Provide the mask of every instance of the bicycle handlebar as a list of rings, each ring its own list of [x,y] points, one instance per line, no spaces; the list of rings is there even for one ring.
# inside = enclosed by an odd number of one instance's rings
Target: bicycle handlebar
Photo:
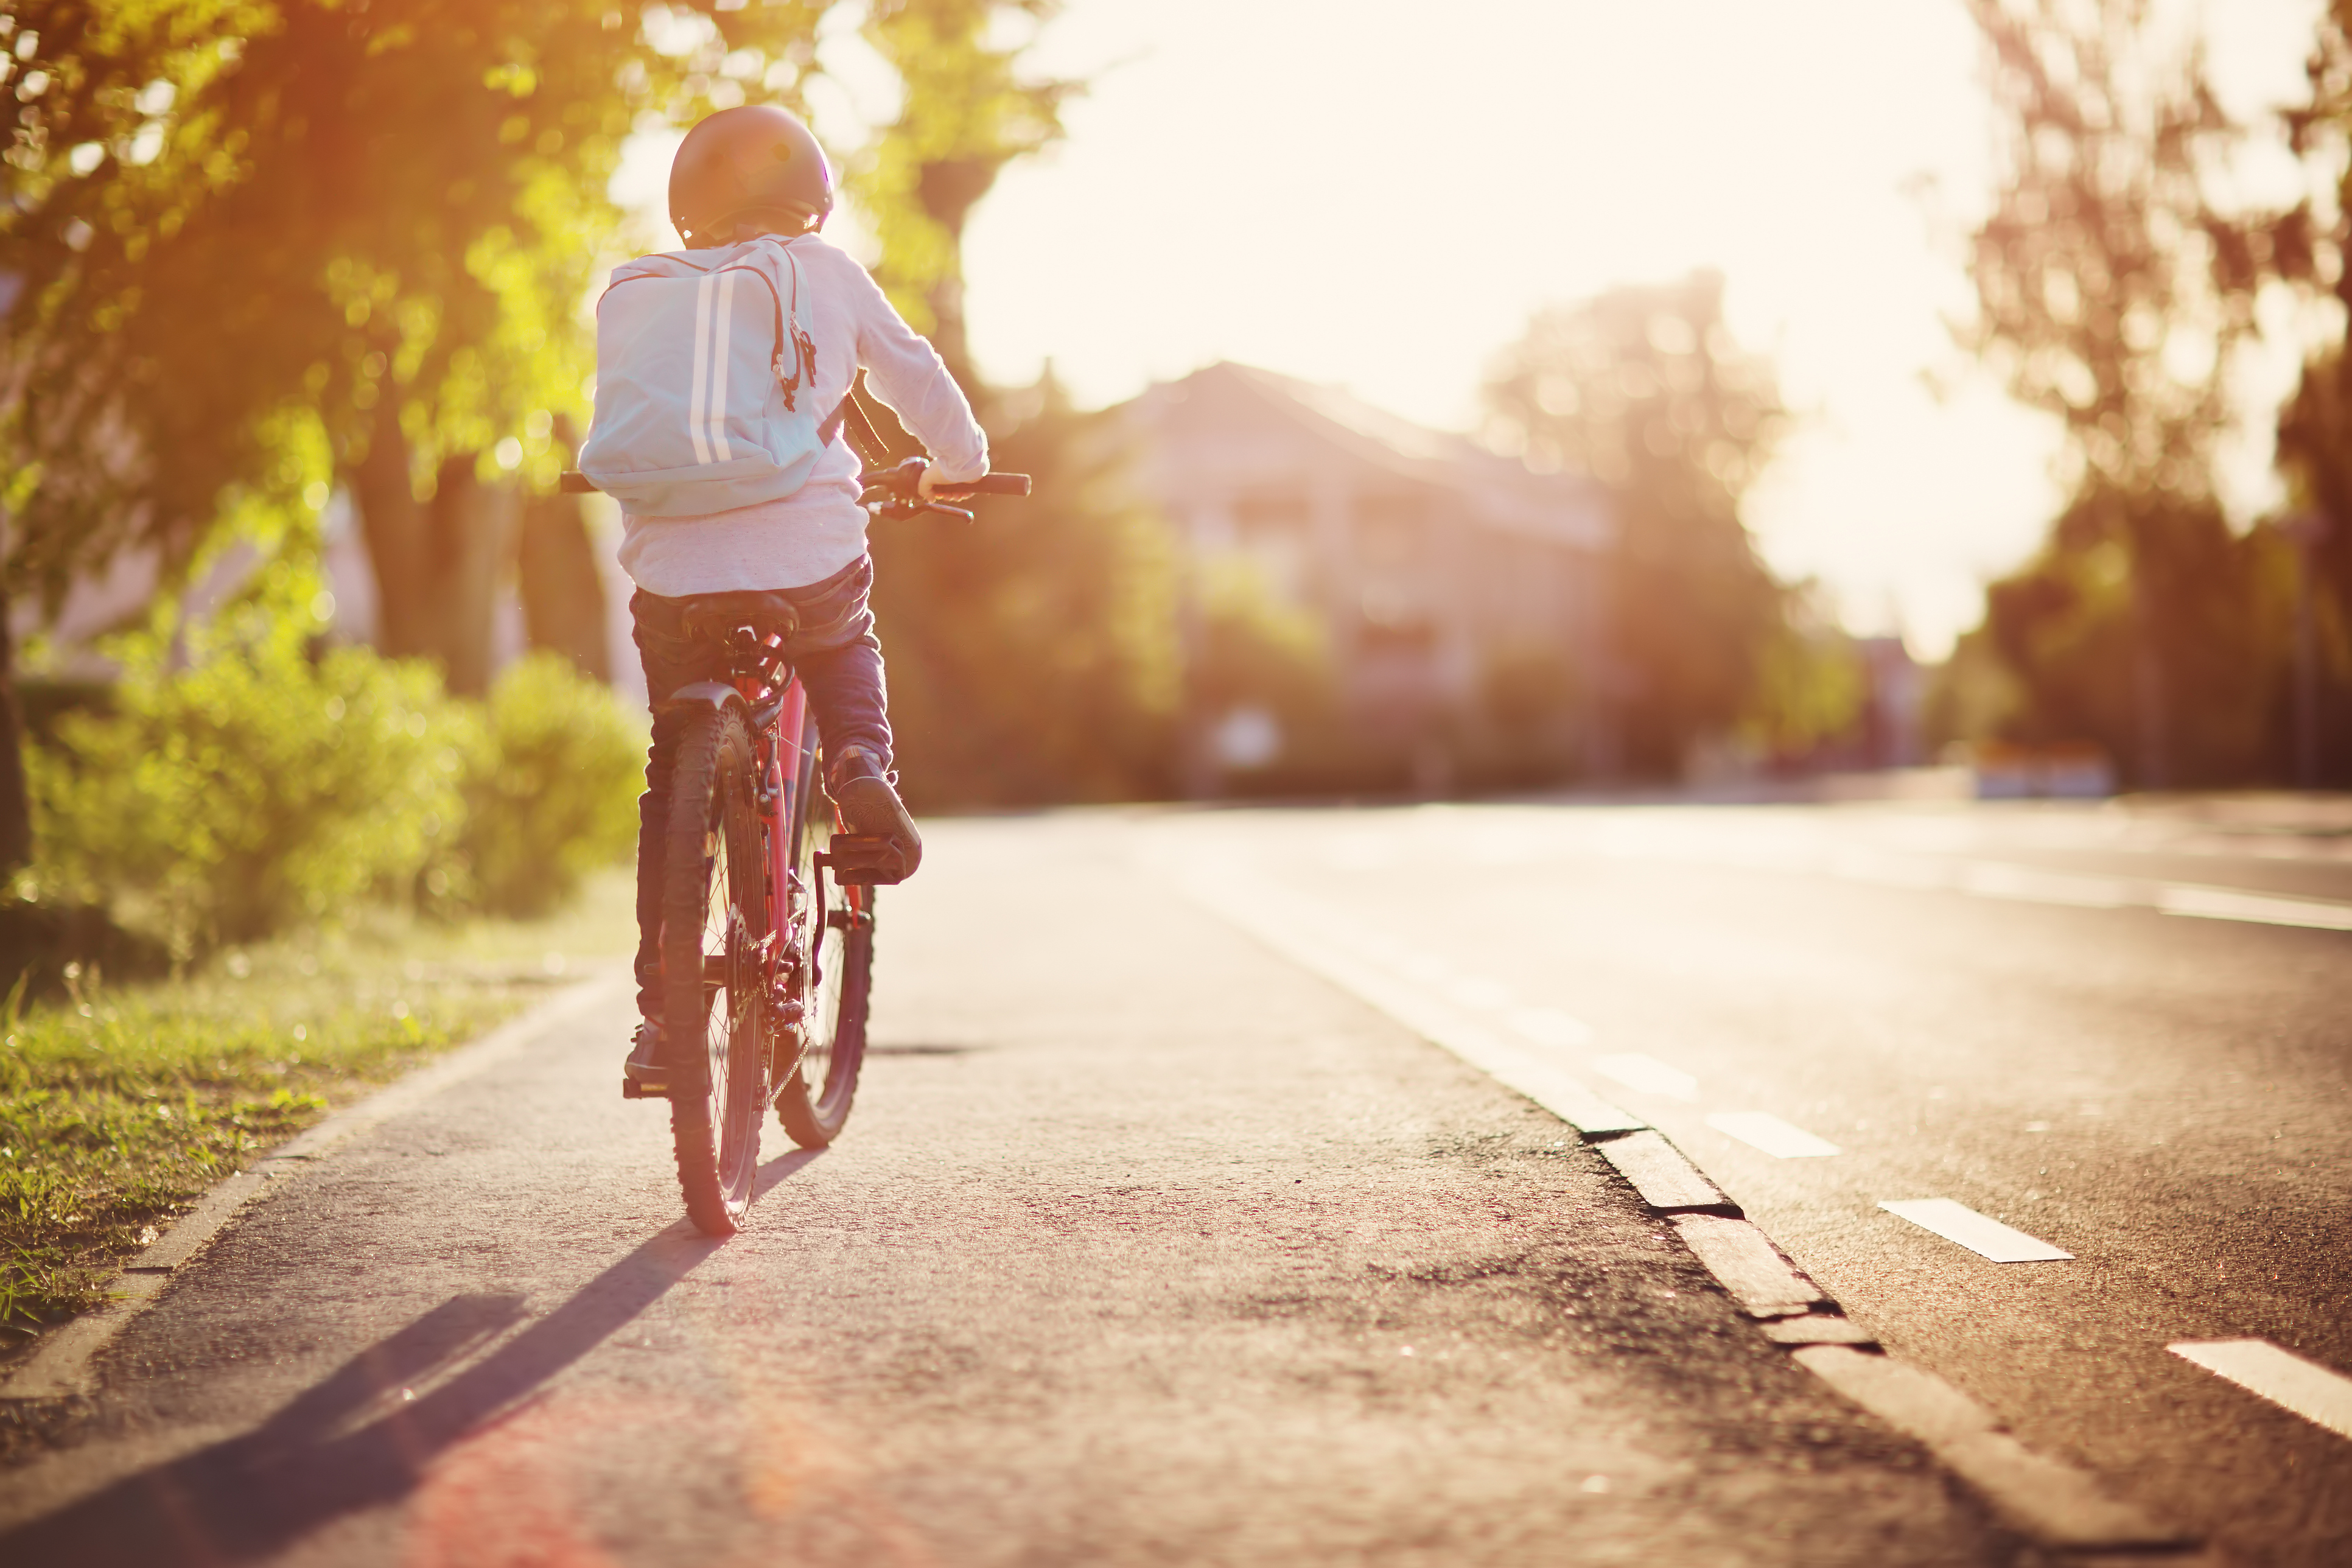
[[[972,513],[966,509],[950,503],[979,494],[1025,496],[1031,492],[1031,480],[1028,475],[1004,472],[987,474],[971,481],[936,484],[928,498],[921,493],[920,482],[929,467],[927,459],[915,456],[870,478],[860,497],[861,503],[872,509],[877,517],[902,521],[926,511],[972,521]]]
[[[1032,493],[1032,480],[1030,475],[1010,472],[993,472],[964,484],[940,483],[933,492],[952,497],[970,494],[990,494],[1025,497]]]
[[[925,468],[920,459],[911,459],[883,473],[866,487],[860,503],[889,502],[903,507],[919,498],[919,479]],[[976,495],[1029,496],[1033,488],[1030,475],[1009,472],[992,472],[968,482],[935,485],[932,494],[937,500],[952,500]],[[559,479],[559,492],[565,494],[598,493],[598,488],[583,471],[564,470]]]

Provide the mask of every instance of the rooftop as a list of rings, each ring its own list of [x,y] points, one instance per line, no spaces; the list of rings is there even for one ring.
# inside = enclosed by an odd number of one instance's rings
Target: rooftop
[[[1468,502],[1482,521],[1508,531],[1592,549],[1605,545],[1611,532],[1606,492],[1587,475],[1536,472],[1518,458],[1494,452],[1464,434],[1423,426],[1364,401],[1340,387],[1318,384],[1255,367],[1221,361],[1174,382],[1156,384],[1129,405],[1134,416],[1162,438],[1186,432],[1210,436],[1221,425],[1243,424],[1255,430],[1288,428],[1374,468],[1408,480],[1448,490]]]

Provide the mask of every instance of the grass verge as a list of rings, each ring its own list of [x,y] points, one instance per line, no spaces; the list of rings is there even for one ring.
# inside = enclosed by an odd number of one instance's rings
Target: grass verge
[[[625,959],[635,938],[628,876],[618,872],[593,879],[572,907],[547,921],[440,926],[376,915],[341,935],[315,933],[218,956],[201,973],[177,981],[116,987],[96,973],[75,974],[69,999],[25,1007],[0,1025],[0,1352],[102,1300],[107,1278],[209,1188],[308,1126],[437,1053],[475,1037],[592,965]]]

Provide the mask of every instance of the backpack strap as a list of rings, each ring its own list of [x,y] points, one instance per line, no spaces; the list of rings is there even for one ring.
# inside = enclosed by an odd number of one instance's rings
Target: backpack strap
[[[720,271],[740,270],[752,272],[770,290],[774,310],[775,349],[771,367],[782,389],[786,410],[796,409],[796,390],[804,385],[814,387],[815,345],[799,323],[797,315],[799,275],[796,258],[781,237],[762,236],[761,239],[777,239],[791,270],[792,300],[788,310],[784,298],[766,272],[739,260],[716,268]],[[788,347],[793,353],[795,366],[788,377],[783,362]]]
[[[887,451],[863,409],[853,386],[820,426],[818,432],[821,446],[829,445],[837,435],[846,434],[848,443],[867,467],[879,468],[889,465]]]
[[[791,298],[789,308],[780,295],[776,299],[776,350],[774,370],[782,389],[787,410],[795,407],[795,390],[803,384],[814,389],[815,346],[798,319],[799,268],[790,238],[771,234],[760,237],[761,240],[774,242],[785,258],[791,276]],[[782,363],[786,344],[792,347],[796,365],[790,378],[785,377]]]

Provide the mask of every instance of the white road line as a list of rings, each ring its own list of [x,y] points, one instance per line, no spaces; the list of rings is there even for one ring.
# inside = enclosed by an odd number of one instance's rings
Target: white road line
[[[2260,1338],[2206,1342],[2180,1342],[2167,1347],[2172,1352],[2315,1424],[2346,1437],[2352,1437],[2352,1378],[2298,1356]]]
[[[1948,1198],[1930,1198],[1915,1200],[1882,1201],[1878,1206],[1996,1262],[2068,1260],[2074,1256]]]
[[[1729,1204],[1725,1194],[1660,1132],[1643,1129],[1600,1144],[1601,1155],[1615,1165],[1650,1205],[1663,1212],[1724,1207]]]
[[[1528,1008],[1512,1012],[1506,1020],[1508,1026],[1519,1035],[1546,1046],[1571,1048],[1588,1045],[1594,1038],[1594,1030],[1581,1021],[1553,1008]]]
[[[1798,1274],[1758,1227],[1747,1220],[1687,1214],[1675,1217],[1675,1229],[1705,1266],[1753,1318],[1769,1319],[1801,1314],[1826,1301],[1819,1289]]]
[[[2120,879],[2074,875],[2006,862],[1970,860],[1961,862],[1954,884],[1962,890],[1978,896],[2098,909],[2120,909],[2137,901],[2133,884]]]
[[[1182,885],[1190,896],[1289,958],[1337,984],[1588,1134],[1621,1132],[1646,1128],[1645,1121],[1603,1100],[1555,1063],[1510,1043],[1427,990],[1396,977],[1394,967],[1359,956],[1368,944],[1362,933],[1325,907],[1221,860],[1188,867]]]
[[[1978,897],[2095,909],[2143,908],[2197,918],[2352,931],[2352,901],[2297,898],[2210,885],[2169,883],[2129,877],[2084,875],[1998,859],[1885,850],[1869,847],[1775,840],[1769,842],[1675,841],[1622,832],[1601,835],[1580,847],[1585,851],[1622,858],[1649,858],[1801,873],[1822,873],[1849,881],[1923,890],[1957,889]]]
[[[1657,1094],[1686,1101],[1697,1100],[1697,1082],[1694,1077],[1658,1059],[1639,1053],[1622,1053],[1594,1058],[1595,1068],[1621,1084],[1641,1092]]]
[[[1759,1111],[1718,1112],[1706,1118],[1707,1125],[1773,1156],[1782,1159],[1833,1156],[1842,1152],[1840,1147],[1769,1113]]]
[[[2352,905],[2241,892],[2233,889],[2193,885],[2168,885],[2160,889],[2155,905],[2166,913],[2199,918],[2294,926],[2337,931],[2352,931]]]
[[[1446,988],[1447,998],[1459,1005],[1480,1011],[1493,1011],[1507,1006],[1514,998],[1510,990],[1500,983],[1479,976],[1469,976],[1456,980]]]
[[[1822,857],[1815,866],[1844,879],[1922,889],[1950,888],[1981,897],[2097,909],[2147,908],[2188,917],[2352,931],[2352,903],[2272,895],[2208,885],[2152,882],[2130,879],[2084,876],[1998,860],[1963,859],[1939,863],[1933,859],[1853,851],[1833,851]]]
[[[2051,1545],[2087,1552],[2119,1551],[2135,1547],[2167,1548],[2189,1544],[2183,1533],[2136,1506],[2108,1495],[2098,1477],[2031,1451],[2004,1429],[1995,1413],[1941,1378],[1896,1356],[1873,1353],[1844,1345],[1821,1344],[1794,1349],[1792,1357],[1859,1405],[1924,1443],[1950,1468],[1986,1494],[2000,1513]],[[2166,1561],[2196,1563],[2204,1559],[2167,1557]]]

